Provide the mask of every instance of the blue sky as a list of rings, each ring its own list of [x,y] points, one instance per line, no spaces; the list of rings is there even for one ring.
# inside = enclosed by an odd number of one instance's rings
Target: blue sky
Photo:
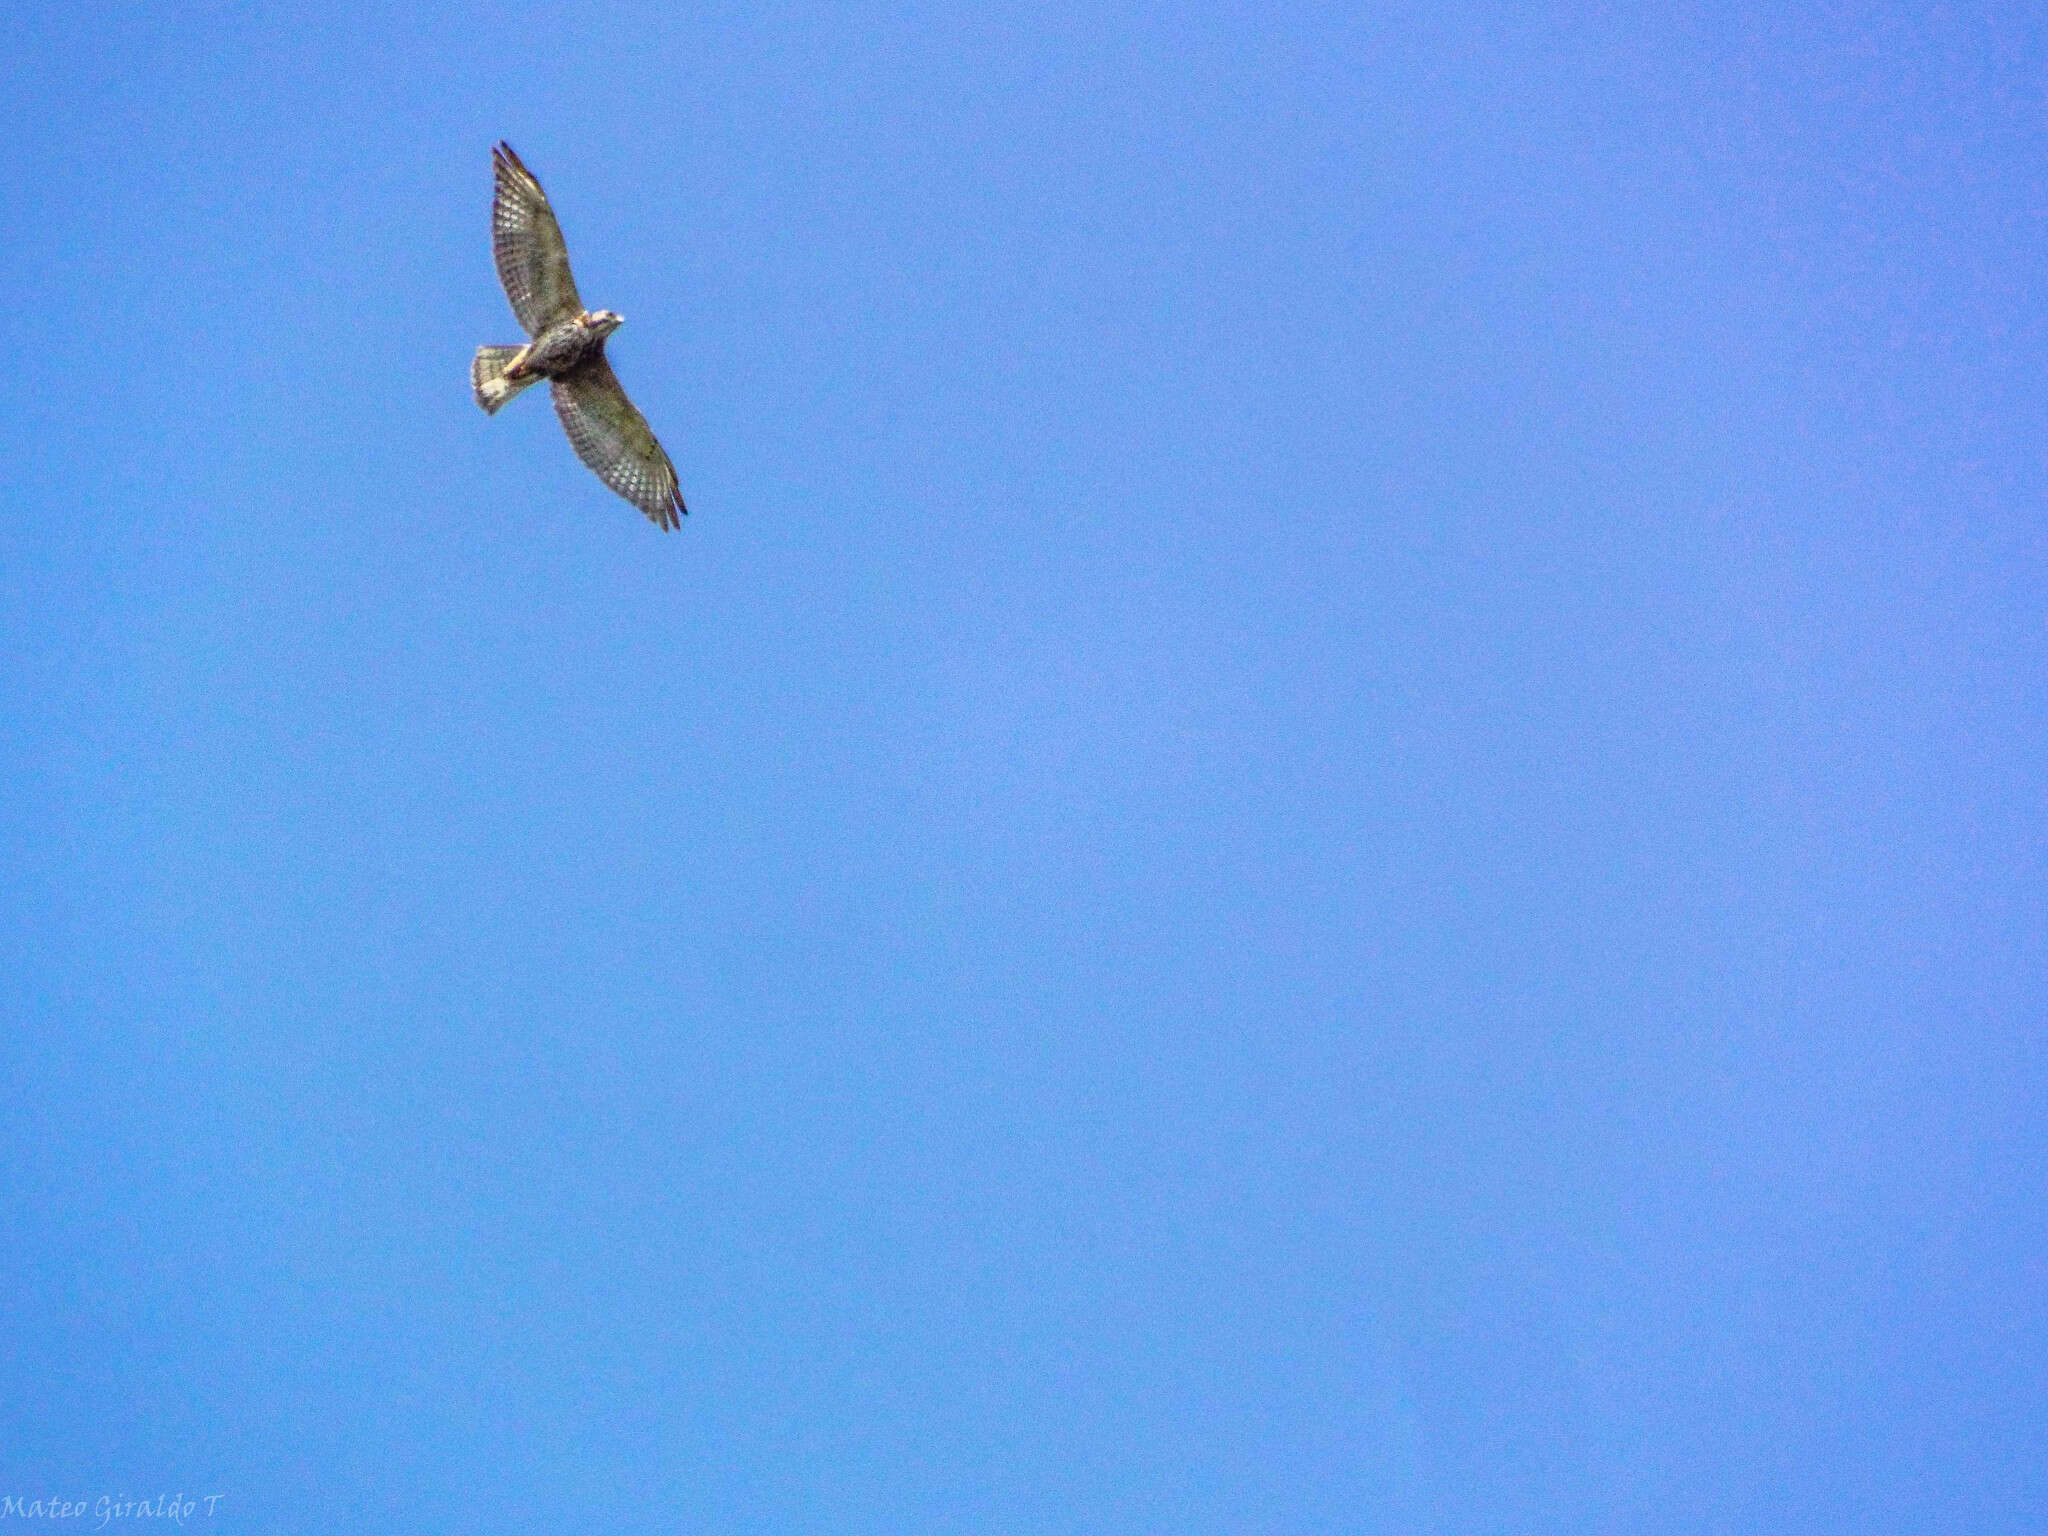
[[[1065,1532],[2037,1530],[2048,1515],[2048,1156],[2047,535],[2048,24],[2025,7],[593,7],[13,7],[0,22],[1,328],[1,1054],[0,1495],[225,1498],[186,1530]],[[488,259],[489,144],[504,136],[548,186],[588,301],[626,314],[610,354],[676,461],[693,516],[665,537],[585,473],[538,397],[484,419],[465,382],[472,348],[518,337]]]

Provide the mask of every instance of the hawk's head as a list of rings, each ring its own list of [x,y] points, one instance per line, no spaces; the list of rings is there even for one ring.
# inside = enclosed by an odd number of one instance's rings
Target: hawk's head
[[[614,311],[601,310],[587,313],[581,317],[583,325],[601,337],[607,336],[619,328],[623,323],[623,317]]]

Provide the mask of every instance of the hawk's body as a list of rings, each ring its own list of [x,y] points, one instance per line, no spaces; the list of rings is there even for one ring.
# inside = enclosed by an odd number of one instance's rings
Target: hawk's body
[[[575,319],[561,321],[542,332],[524,350],[526,355],[518,365],[521,370],[551,379],[570,377],[581,366],[602,355],[604,338],[580,316]]]
[[[560,228],[540,187],[507,144],[494,149],[495,193],[493,212],[494,255],[500,278],[517,318],[533,340],[522,347],[481,347],[472,364],[472,382],[479,405],[490,414],[539,379],[549,379],[557,413],[579,457],[610,487],[667,530],[677,527],[685,508],[672,464],[644,419],[625,394],[604,354],[604,341],[623,321],[612,311],[585,312],[576,290]]]

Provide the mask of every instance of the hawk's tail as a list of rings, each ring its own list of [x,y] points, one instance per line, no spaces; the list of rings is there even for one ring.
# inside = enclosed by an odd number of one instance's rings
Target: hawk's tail
[[[477,402],[486,413],[493,414],[510,400],[539,379],[537,374],[516,380],[507,380],[504,376],[507,366],[526,349],[515,346],[487,346],[478,349],[472,364],[471,376]]]

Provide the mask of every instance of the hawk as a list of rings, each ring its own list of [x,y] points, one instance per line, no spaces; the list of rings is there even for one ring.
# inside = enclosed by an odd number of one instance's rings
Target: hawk
[[[542,188],[506,142],[494,147],[493,249],[497,270],[515,315],[532,340],[522,346],[480,347],[471,366],[476,403],[489,415],[540,379],[549,380],[555,409],[579,458],[611,489],[633,504],[661,528],[673,531],[686,511],[673,466],[642,414],[631,404],[605,355],[605,340],[624,322],[611,310],[585,311],[574,283],[561,230]]]

